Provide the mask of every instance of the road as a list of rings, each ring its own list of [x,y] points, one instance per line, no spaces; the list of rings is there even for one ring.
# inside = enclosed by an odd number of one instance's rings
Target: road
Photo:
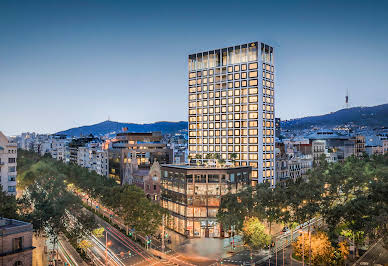
[[[353,266],[364,265],[386,265],[388,262],[388,250],[383,247],[383,242],[381,238],[380,240],[375,243],[357,262],[353,264]]]
[[[322,219],[318,218],[313,218],[310,223],[305,223],[297,227],[293,232],[289,231],[274,236],[275,241],[275,245],[271,249],[261,250],[253,253],[253,261],[258,265],[268,265],[270,259],[272,264],[277,261],[279,264],[283,265],[283,248],[284,250],[284,265],[289,265],[286,263],[290,263],[290,256],[291,249],[287,247],[291,244],[291,235],[293,241],[301,235],[302,231],[307,233],[309,225],[311,230],[313,225],[322,222]],[[239,265],[250,262],[250,253],[248,250],[244,250],[236,253],[234,255],[228,258],[223,259],[223,262],[231,264],[235,264]]]
[[[104,228],[103,236],[98,238],[94,236],[89,237],[93,245],[93,246],[90,250],[94,259],[96,264],[101,265],[105,265],[105,256],[106,238],[108,241],[109,245],[107,257],[111,265],[153,265],[160,261],[155,258],[147,251],[137,243],[96,215],[96,219],[99,226]]]

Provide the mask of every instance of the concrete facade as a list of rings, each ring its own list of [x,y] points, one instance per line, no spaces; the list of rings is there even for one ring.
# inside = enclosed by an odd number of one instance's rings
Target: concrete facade
[[[0,131],[0,179],[3,191],[7,193],[12,195],[16,195],[16,186],[17,168],[16,170],[17,164],[17,143],[10,143],[5,135]]]
[[[32,224],[10,219],[0,218],[0,265],[15,266],[21,266],[32,265],[32,251],[34,248],[32,245],[32,239],[33,229]]]

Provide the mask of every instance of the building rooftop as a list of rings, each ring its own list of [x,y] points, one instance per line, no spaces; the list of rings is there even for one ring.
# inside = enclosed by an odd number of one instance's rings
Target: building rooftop
[[[25,231],[32,231],[32,224],[25,222],[17,220],[5,218],[0,217],[0,236],[9,235],[9,234],[13,234]]]

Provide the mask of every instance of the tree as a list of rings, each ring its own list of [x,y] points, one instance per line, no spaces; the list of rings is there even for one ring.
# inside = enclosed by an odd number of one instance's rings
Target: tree
[[[0,217],[8,218],[10,219],[14,219],[18,218],[17,209],[17,204],[16,197],[13,195],[8,195],[5,191],[4,193],[3,188],[1,184],[0,185]]]
[[[78,243],[78,247],[84,252],[86,253],[89,248],[93,246],[88,240],[85,239],[83,240]]]
[[[97,237],[98,238],[103,237],[104,234],[103,234],[105,230],[103,227],[98,227],[100,228],[97,228],[92,231],[93,235]]]
[[[263,248],[269,245],[271,241],[271,237],[265,233],[265,228],[264,226],[257,217],[250,217],[245,220],[242,228],[243,240],[244,244],[249,247],[251,254],[250,253],[251,260],[252,262],[252,252],[254,249],[258,249]]]
[[[127,185],[123,187],[123,191],[120,195],[119,202],[120,200],[119,214],[123,219],[126,226],[139,232],[149,235],[154,234],[158,228],[162,221],[163,214],[166,214],[166,212],[163,208],[147,199],[143,191],[135,186],[131,185]]]
[[[295,243],[293,243],[294,254],[303,260],[307,260],[309,256],[307,255],[311,252],[311,263],[314,265],[329,265],[333,264],[334,256],[334,249],[326,233],[320,232],[313,233],[310,237],[308,233],[304,232],[302,234]],[[311,239],[311,246],[306,243],[309,243],[309,238]]]

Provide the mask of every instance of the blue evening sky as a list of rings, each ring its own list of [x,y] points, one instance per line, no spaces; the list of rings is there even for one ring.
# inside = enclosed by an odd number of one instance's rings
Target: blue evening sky
[[[388,103],[388,1],[312,1],[258,1],[201,1],[105,1],[101,0],[57,1],[52,0],[44,1],[0,0],[0,130],[9,135],[29,131],[52,133],[72,127],[100,122],[109,118],[115,121],[143,123],[164,120],[174,121],[187,120],[187,55],[194,52],[225,47],[256,40],[266,42],[275,47],[276,73],[276,116],[285,119],[328,113],[344,107],[344,96],[349,88],[351,106],[368,106]]]

